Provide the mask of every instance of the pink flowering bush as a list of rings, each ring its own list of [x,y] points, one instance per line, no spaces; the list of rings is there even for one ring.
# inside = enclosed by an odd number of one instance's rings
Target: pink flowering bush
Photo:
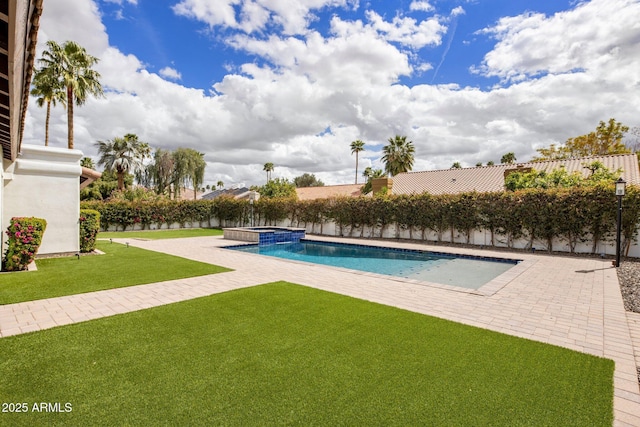
[[[41,243],[42,237],[47,225],[46,220],[39,218],[13,217],[7,231],[8,238],[7,249],[3,258],[3,270],[10,271],[16,271],[27,270],[28,265],[33,261]]]

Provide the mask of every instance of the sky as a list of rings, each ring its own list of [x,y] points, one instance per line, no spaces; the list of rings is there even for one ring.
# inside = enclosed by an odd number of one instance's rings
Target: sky
[[[365,142],[365,150],[359,153],[359,184],[364,167],[382,168],[382,147],[395,135],[406,136],[415,145],[414,171],[450,168],[455,161],[468,168],[491,160],[498,164],[503,154],[514,152],[518,161],[529,161],[537,150],[595,130],[599,122],[613,118],[632,128],[640,126],[640,0],[247,0],[45,0],[38,38],[38,58],[48,41],[76,41],[95,57],[105,94],[74,109],[75,147],[97,162],[96,142],[133,133],[153,148],[192,148],[206,154],[205,186],[222,181],[226,188],[265,184],[264,163],[274,163],[272,178],[290,179],[308,172],[329,185],[354,183],[356,160],[349,147],[357,138]],[[29,100],[23,143],[44,145],[45,110]],[[67,147],[66,111],[59,105],[52,110],[50,146]]]

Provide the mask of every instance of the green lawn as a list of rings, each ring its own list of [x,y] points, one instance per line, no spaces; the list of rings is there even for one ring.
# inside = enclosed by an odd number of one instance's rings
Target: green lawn
[[[47,298],[150,283],[167,280],[198,276],[229,271],[225,268],[169,255],[100,240],[96,246],[106,254],[81,256],[79,260],[75,257],[41,259],[36,261],[38,271],[32,272],[0,273],[0,305]]]
[[[115,232],[101,232],[97,235],[98,239],[121,238],[137,238],[154,240],[157,239],[167,239],[191,237],[218,236],[222,235],[223,233],[222,229],[212,228],[196,228],[192,229],[176,229],[135,231]]]
[[[0,339],[0,391],[3,402],[25,402],[30,412],[18,414],[0,413],[0,424],[7,425],[261,425],[338,425],[523,426],[612,426],[613,361],[318,290],[279,282],[30,334]],[[33,402],[70,403],[71,413],[33,413]]]

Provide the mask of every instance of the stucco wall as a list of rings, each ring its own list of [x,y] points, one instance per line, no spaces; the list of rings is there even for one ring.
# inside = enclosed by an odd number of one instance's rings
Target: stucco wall
[[[79,177],[81,173],[80,160],[82,156],[82,151],[22,144],[20,156],[4,172],[4,191],[2,203],[2,224],[6,229],[11,217],[22,216],[45,218],[48,225],[38,254],[74,252],[79,251],[79,230],[78,226],[79,210]]]

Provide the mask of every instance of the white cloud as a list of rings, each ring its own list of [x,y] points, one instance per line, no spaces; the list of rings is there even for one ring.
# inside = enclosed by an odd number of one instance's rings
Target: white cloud
[[[174,81],[181,80],[182,76],[180,72],[179,73],[176,69],[167,66],[167,67],[162,68],[159,72],[161,76]]]
[[[558,13],[551,17],[538,13],[531,13],[519,16],[502,18],[495,26],[483,29],[482,33],[495,37],[498,41],[496,48],[486,55],[481,66],[476,71],[488,76],[496,76],[506,81],[517,81],[548,73],[556,74],[600,68],[610,62],[615,62],[621,57],[635,57],[640,48],[640,40],[637,35],[640,30],[640,3],[634,0],[592,0],[578,5],[574,10]]]
[[[415,170],[450,167],[455,160],[465,165],[498,160],[504,153],[514,151],[519,161],[529,159],[538,147],[592,131],[599,121],[614,117],[628,126],[639,126],[637,112],[640,108],[640,26],[631,18],[639,15],[637,2],[618,0],[595,0],[553,17],[531,14],[503,19],[486,33],[497,37],[496,47],[486,54],[481,72],[510,81],[510,85],[487,90],[455,85],[418,85],[410,87],[399,84],[400,79],[431,67],[424,61],[417,65],[396,44],[416,46],[438,39],[438,30],[421,28],[421,22],[398,18],[388,22],[378,16],[366,23],[333,17],[329,37],[310,30],[296,36],[281,34],[254,38],[249,34],[235,35],[229,42],[236,48],[260,59],[254,63],[229,64],[227,76],[214,84],[213,96],[204,90],[188,88],[146,70],[144,62],[132,55],[125,55],[110,44],[96,4],[85,0],[56,0],[45,7],[38,38],[40,52],[45,40],[76,40],[101,60],[98,67],[108,91],[104,99],[92,99],[75,110],[76,146],[95,159],[95,142],[132,132],[154,147],[173,149],[181,145],[203,151],[207,160],[206,183],[261,184],[265,180],[262,164],[271,161],[277,166],[273,176],[293,177],[309,171],[328,184],[352,183],[355,161],[348,144],[355,139],[365,140],[367,151],[360,154],[360,167],[379,166],[380,147],[394,134],[406,135],[416,144]],[[198,19],[205,17],[239,27],[242,22],[260,22],[258,15],[244,16],[232,7],[246,7],[245,2],[224,2],[213,8],[209,3],[186,0],[178,4],[198,8]],[[30,101],[24,143],[43,144],[45,109]],[[55,107],[51,119],[51,145],[66,146],[66,113],[61,107]],[[328,4],[344,6],[354,2],[301,2],[307,12]],[[271,2],[270,9],[255,1],[273,17],[275,8],[282,11],[287,2]],[[228,17],[221,6],[230,7]]]
[[[396,82],[401,75],[409,75],[411,71],[407,56],[392,45],[375,36],[374,32],[370,29],[360,27],[354,30],[343,31],[341,36],[330,38],[323,38],[319,33],[310,33],[305,40],[293,37],[283,38],[272,36],[266,40],[258,40],[244,36],[237,36],[232,42],[235,47],[267,59],[275,65],[273,71],[287,76],[289,72],[321,87],[331,90],[339,89],[348,91],[364,85],[386,85]],[[265,71],[252,65],[244,65],[243,72],[255,78]],[[278,80],[287,80],[274,74],[261,74],[267,78]],[[338,18],[333,18],[333,24],[339,26],[343,24]],[[221,90],[222,85],[215,85],[216,90]]]
[[[243,2],[240,0],[225,0],[216,2],[212,2],[204,0],[183,0],[172,7],[173,11],[178,15],[196,19],[204,22],[213,27],[220,25],[234,28],[238,26],[235,15],[236,15],[234,8]]]
[[[451,11],[451,16],[457,16],[462,15],[466,13],[463,7],[459,6],[458,6]]]
[[[247,33],[260,32],[264,30],[269,22],[281,27],[284,34],[291,35],[306,33],[309,22],[315,19],[313,11],[328,7],[357,7],[358,2],[353,0],[220,0],[216,2],[205,0],[184,0],[172,7],[175,14],[202,21],[211,27],[219,26],[240,29]]]
[[[367,18],[370,22],[371,27],[381,34],[389,41],[396,42],[418,49],[428,45],[439,45],[441,42],[441,36],[446,31],[446,27],[440,23],[437,17],[432,18],[418,22],[412,18],[395,16],[391,22],[385,21],[380,15],[373,11],[366,11]]]
[[[410,5],[410,10],[415,11],[422,11],[429,12],[434,10],[435,8],[427,1],[413,1]]]
[[[138,1],[136,0],[104,0],[105,2],[110,3],[114,3],[120,5],[121,5],[126,2],[127,3],[134,5],[137,5]]]

